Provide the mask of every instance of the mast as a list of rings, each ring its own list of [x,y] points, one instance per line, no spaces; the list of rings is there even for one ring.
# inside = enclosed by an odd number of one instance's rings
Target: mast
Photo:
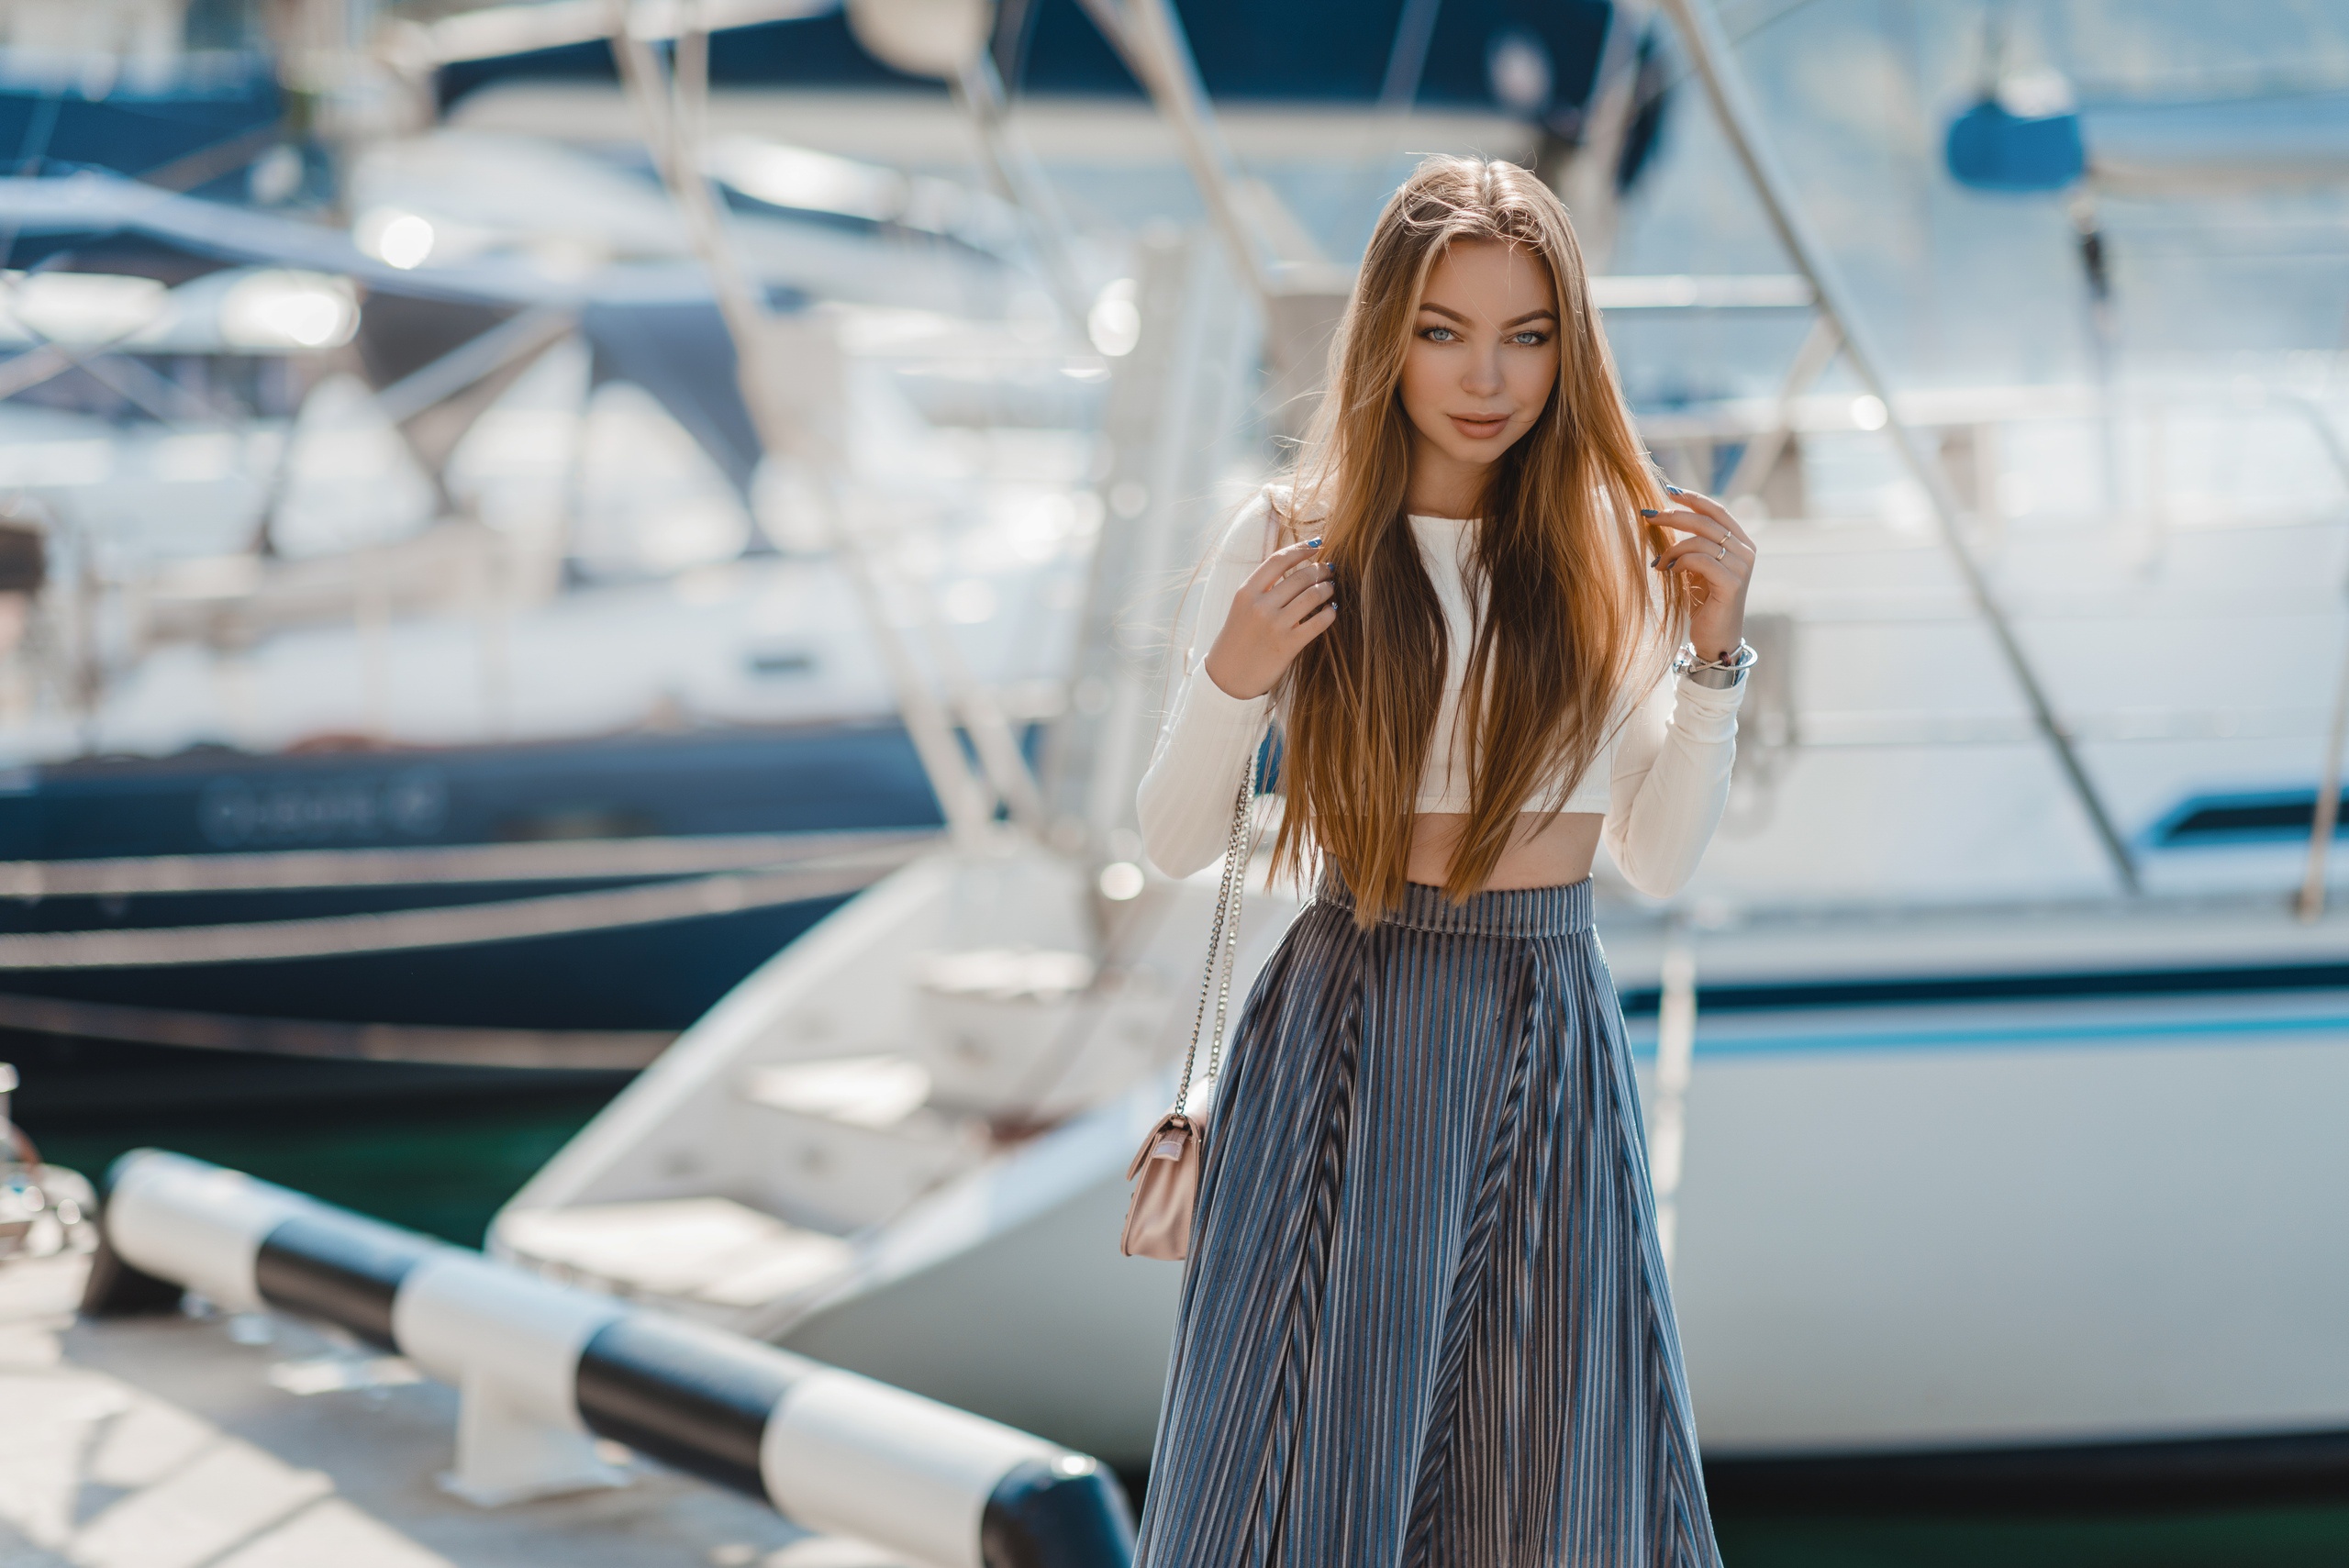
[[[796,348],[805,373],[838,351],[774,317],[730,241],[721,210],[696,160],[707,54],[696,6],[678,56],[685,74],[673,89],[649,40],[631,27],[635,9],[623,0],[613,7],[611,43],[623,82],[642,117],[654,162],[711,277],[716,299],[736,349],[740,388],[764,452],[804,460],[822,478],[833,549],[880,654],[907,730],[956,843],[967,849],[984,841],[991,811],[990,793],[968,765],[944,705],[937,699],[893,617],[881,582],[881,569],[842,505],[832,445],[810,428],[808,399],[816,394],[786,361]],[[1007,750],[1027,788],[1008,790],[1015,808],[1034,802],[1033,787],[996,713],[968,714],[975,750],[991,774],[1000,773]]]

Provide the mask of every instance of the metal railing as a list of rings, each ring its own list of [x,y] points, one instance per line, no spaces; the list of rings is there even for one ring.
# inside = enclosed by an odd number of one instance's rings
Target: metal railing
[[[626,1482],[597,1451],[598,1438],[768,1502],[788,1519],[813,1530],[855,1537],[932,1568],[1122,1568],[1132,1561],[1133,1528],[1120,1487],[1097,1461],[1031,1435],[777,1348],[545,1279],[519,1268],[351,1213],[231,1170],[154,1150],[121,1158],[107,1176],[102,1231],[82,1310],[96,1318],[169,1308],[189,1289],[230,1313],[273,1309],[330,1322],[462,1390],[455,1468],[443,1485],[482,1506]]]

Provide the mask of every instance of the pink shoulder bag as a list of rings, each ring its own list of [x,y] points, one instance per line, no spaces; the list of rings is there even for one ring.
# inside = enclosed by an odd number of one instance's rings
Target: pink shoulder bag
[[[1214,999],[1214,1019],[1207,1076],[1211,1084],[1218,1075],[1238,940],[1240,907],[1249,852],[1249,829],[1258,762],[1253,751],[1237,792],[1219,898],[1211,929],[1202,991],[1173,1108],[1154,1125],[1130,1163],[1128,1176],[1134,1184],[1119,1244],[1123,1254],[1172,1261],[1186,1258],[1205,1157],[1206,1122],[1186,1110],[1196,1054],[1210,996]]]

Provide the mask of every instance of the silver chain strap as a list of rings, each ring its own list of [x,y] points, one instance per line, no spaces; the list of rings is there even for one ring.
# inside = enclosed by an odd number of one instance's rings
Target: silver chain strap
[[[1174,1106],[1176,1114],[1186,1114],[1197,1044],[1205,1023],[1210,994],[1214,1000],[1214,1023],[1207,1076],[1211,1083],[1219,1072],[1239,933],[1240,901],[1244,889],[1252,808],[1256,788],[1258,755],[1253,750],[1237,791],[1217,907],[1211,929],[1199,1003]]]

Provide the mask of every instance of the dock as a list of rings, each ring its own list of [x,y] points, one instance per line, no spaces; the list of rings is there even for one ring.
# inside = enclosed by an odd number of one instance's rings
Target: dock
[[[805,1533],[754,1502],[602,1444],[599,1454],[629,1474],[629,1485],[484,1510],[443,1491],[437,1478],[451,1466],[459,1395],[341,1332],[272,1314],[80,1320],[76,1314],[88,1260],[63,1256],[0,1266],[0,1568],[911,1568],[899,1558],[861,1542]]]

